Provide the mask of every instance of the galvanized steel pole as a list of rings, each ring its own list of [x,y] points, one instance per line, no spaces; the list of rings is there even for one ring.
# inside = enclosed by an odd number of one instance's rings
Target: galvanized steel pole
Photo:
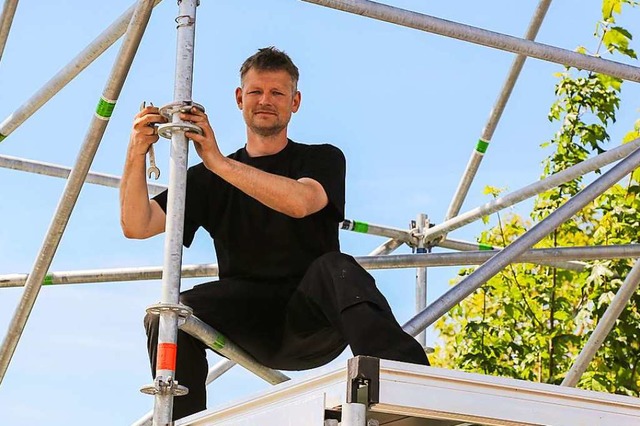
[[[588,367],[591,361],[613,327],[620,315],[631,298],[635,293],[640,283],[640,260],[637,260],[633,267],[628,274],[623,284],[620,288],[589,338],[585,346],[580,353],[560,386],[575,387],[582,376]]]
[[[206,382],[207,385],[211,384],[214,381],[237,364],[235,362],[228,359],[223,359],[210,368],[207,375]],[[153,421],[153,410],[151,410],[130,426],[151,426]]]
[[[188,159],[188,141],[184,131],[174,129],[171,133],[171,144],[169,178],[169,187],[166,216],[166,229],[161,301],[159,305],[175,306],[179,304],[186,190],[186,183]],[[178,311],[171,309],[160,310],[159,323],[157,361],[155,384],[155,398],[153,422],[154,426],[164,426],[172,423],[173,398],[178,392],[175,381],[178,323]],[[200,0],[180,0],[177,19],[177,46],[174,91],[174,103],[187,103],[192,101],[192,86],[195,36],[196,10]],[[177,124],[183,123],[179,116],[181,112],[175,112],[172,117],[172,123]]]
[[[1,60],[8,36],[18,4],[18,0],[5,0],[0,18],[0,60]]]
[[[632,141],[589,159],[537,182],[529,185],[519,190],[455,217],[432,227],[425,231],[425,238],[432,241],[482,217],[503,209],[566,182],[605,166],[626,156],[640,146],[640,138]],[[387,246],[392,249],[402,244],[389,239],[375,250],[371,254],[385,254]]]
[[[0,125],[0,142],[8,136],[34,113],[48,101],[105,51],[125,33],[133,15],[136,5],[134,4],[95,39],[81,52],[52,78],[37,92],[4,120]],[[158,4],[161,0],[154,0],[154,6]]]
[[[472,265],[482,264],[495,255],[499,250],[493,251],[469,251],[457,253],[438,253],[420,254],[363,256],[354,258],[363,268],[371,270],[382,269]],[[549,263],[551,258],[557,261],[580,260],[596,260],[630,258],[640,258],[640,244],[575,247],[560,247],[540,249],[534,249],[527,251],[511,263],[529,263],[540,264]],[[47,286],[128,281],[157,280],[162,278],[163,273],[162,266],[140,267],[51,272],[44,277],[43,285]],[[204,264],[200,265],[182,265],[182,278],[210,278],[218,275],[218,268],[216,264]],[[20,287],[25,285],[29,274],[6,274],[0,276],[0,288]]]
[[[380,236],[391,237],[400,241],[416,245],[417,241],[416,237],[412,235],[410,231],[405,230],[382,225],[372,224],[365,222],[346,219],[340,223],[340,229],[350,231]]]
[[[0,155],[0,167],[15,170],[55,177],[64,178],[68,178],[72,169],[70,168],[50,163],[43,162],[19,158],[6,155]],[[121,177],[113,175],[88,171],[85,182],[109,187],[118,188],[121,182]],[[156,195],[167,189],[167,185],[156,184],[148,182],[148,190],[150,195]]]
[[[34,305],[44,278],[54,256],[84,181],[106,128],[150,17],[154,0],[140,0],[137,6],[105,88],[80,150],[79,154],[55,213],[42,246],[36,259],[32,272],[27,280],[23,295],[10,324],[8,332],[0,350],[0,384],[3,379],[31,311]]]
[[[474,243],[447,238],[437,243],[436,246],[456,250],[467,251],[486,250],[490,251],[495,250],[502,250],[504,247],[496,247],[484,244]],[[571,270],[580,271],[584,270],[586,265],[582,262],[571,261],[567,262],[541,261],[540,264]]]
[[[416,314],[422,312],[427,306],[427,267],[421,266],[416,269],[415,302]],[[422,235],[425,229],[428,229],[429,223],[426,213],[419,213],[416,218],[416,228],[418,235]],[[417,254],[425,254],[428,252],[423,240],[421,237],[415,250]],[[426,346],[426,330],[418,334],[416,338],[420,344],[424,347]]]
[[[572,51],[479,28],[446,20],[367,0],[301,0],[308,2],[391,23],[482,45],[572,67],[602,73],[635,82],[640,82],[640,68],[616,62],[577,53]]]
[[[593,182],[515,241],[484,264],[453,288],[440,297],[422,312],[407,322],[403,328],[410,334],[415,335],[430,325],[482,285],[515,259],[579,211],[586,205],[622,179],[640,165],[640,149],[638,149]]]
[[[425,238],[432,240],[485,216],[501,210],[540,193],[605,166],[626,156],[640,146],[640,138],[633,141],[586,160],[514,192],[498,198],[484,205],[459,215],[449,220],[434,226],[425,231]]]
[[[184,320],[180,325],[180,329],[197,338],[207,345],[207,346],[262,378],[271,384],[277,384],[289,380],[289,377],[278,371],[271,369],[260,364],[250,355],[242,349],[226,339],[225,336],[216,331],[210,326],[194,316],[190,316]]]
[[[527,57],[521,54],[515,57],[502,89],[492,109],[488,120],[474,149],[445,216],[445,221],[455,216],[458,214],[463,203],[495,131]],[[539,30],[550,5],[552,0],[541,0],[538,5],[525,35],[525,40],[534,40]]]

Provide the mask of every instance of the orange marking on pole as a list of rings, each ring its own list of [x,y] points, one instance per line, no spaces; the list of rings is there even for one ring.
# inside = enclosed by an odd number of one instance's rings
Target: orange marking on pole
[[[159,370],[168,370],[175,371],[176,365],[177,348],[177,344],[171,343],[158,343],[157,368]]]

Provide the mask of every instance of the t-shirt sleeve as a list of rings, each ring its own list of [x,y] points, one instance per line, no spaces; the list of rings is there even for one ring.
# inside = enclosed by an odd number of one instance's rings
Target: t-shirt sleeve
[[[204,225],[208,209],[209,203],[206,195],[210,192],[204,190],[206,179],[206,170],[202,164],[189,168],[187,177],[185,208],[183,244],[188,248],[192,243],[196,232],[200,226]],[[166,214],[167,209],[168,189],[152,198],[158,203]]]
[[[345,157],[341,150],[331,145],[326,144],[324,145],[317,145],[308,151],[302,169],[297,173],[296,180],[305,177],[314,179],[322,185],[327,195],[329,202],[325,209],[338,221],[344,220],[345,193],[345,184],[346,162]]]

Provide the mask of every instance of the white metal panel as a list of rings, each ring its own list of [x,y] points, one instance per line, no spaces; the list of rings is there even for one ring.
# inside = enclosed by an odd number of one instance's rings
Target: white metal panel
[[[377,411],[431,418],[464,420],[490,425],[531,425],[640,426],[640,399],[635,398],[492,376],[482,375],[382,360],[380,371],[380,403],[372,409]]]
[[[314,395],[306,395],[302,397],[289,400],[284,404],[279,404],[263,407],[259,407],[253,410],[245,410],[227,415],[212,416],[189,424],[191,425],[224,426],[297,426],[303,425],[308,426],[324,426],[325,400],[325,396],[323,393]],[[178,421],[178,425],[183,424]]]

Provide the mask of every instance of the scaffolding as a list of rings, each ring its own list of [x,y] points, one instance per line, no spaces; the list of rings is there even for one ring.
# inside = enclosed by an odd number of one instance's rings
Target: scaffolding
[[[162,279],[161,301],[147,310],[160,316],[159,361],[155,382],[142,390],[155,396],[155,409],[134,424],[168,425],[171,421],[172,400],[187,391],[172,379],[175,372],[176,335],[179,328],[203,341],[209,347],[228,359],[213,366],[206,382],[211,383],[237,363],[272,385],[278,386],[242,404],[213,413],[194,416],[178,424],[238,424],[238,409],[250,425],[261,419],[261,424],[277,424],[292,415],[310,415],[308,424],[333,425],[329,412],[337,410],[344,426],[364,426],[370,413],[379,412],[435,420],[431,423],[406,424],[460,425],[463,420],[490,424],[548,424],[545,415],[526,417],[516,412],[494,417],[487,413],[488,404],[502,404],[523,392],[533,396],[525,402],[538,411],[546,402],[535,398],[543,394],[567,408],[566,419],[579,415],[586,420],[597,414],[606,422],[631,425],[640,413],[640,405],[631,399],[483,377],[382,361],[377,366],[379,384],[385,382],[384,398],[362,400],[353,386],[371,390],[371,379],[351,376],[351,368],[320,374],[314,379],[288,383],[290,377],[262,366],[218,332],[192,315],[188,308],[178,304],[181,278],[216,277],[218,270],[215,264],[182,265],[183,220],[188,148],[185,132],[200,129],[179,119],[179,113],[192,105],[192,81],[198,0],[178,0],[176,70],[173,102],[162,109],[171,122],[161,126],[158,133],[171,140],[167,225],[163,266],[66,271],[49,271],[84,182],[118,188],[120,177],[89,170],[120,95],[154,8],[161,0],[138,0],[26,102],[0,124],[0,141],[5,139],[121,37],[125,35],[73,168],[0,154],[0,167],[66,179],[66,185],[30,274],[0,275],[0,288],[23,287],[22,296],[0,349],[0,385],[4,378],[42,286]],[[534,58],[640,82],[640,68],[574,52],[534,41],[552,1],[540,0],[523,39],[366,0],[302,0],[322,6],[517,54],[483,131],[475,146],[442,222],[434,223],[425,213],[419,213],[406,229],[348,219],[339,224],[343,230],[389,238],[368,255],[355,258],[366,269],[416,268],[415,315],[402,327],[426,347],[425,329],[511,263],[524,262],[582,271],[586,261],[599,259],[640,258],[640,244],[531,249],[539,241],[640,165],[640,138],[463,213],[461,209],[527,57]],[[507,247],[494,247],[448,238],[450,232],[569,181],[609,165],[613,165],[578,194]],[[640,282],[640,263],[635,264],[561,386],[574,387]],[[480,265],[470,276],[432,302],[427,304],[427,270],[430,266]],[[6,0],[0,19],[0,60],[18,3]],[[428,393],[444,387],[443,383],[459,382],[441,402],[405,397],[413,392]],[[444,403],[467,391],[484,401],[469,409]],[[279,397],[286,414],[262,413],[247,414],[257,406]],[[299,390],[311,382],[319,384],[313,391],[303,390],[310,398],[300,400]],[[150,196],[165,190],[166,186],[149,182]],[[391,254],[403,244],[413,248],[414,254]],[[404,388],[396,387],[400,376],[412,376]],[[454,252],[431,253],[432,248],[446,248]],[[336,385],[346,379],[348,392]],[[401,420],[382,416],[390,425]],[[356,358],[353,365],[372,362]]]

